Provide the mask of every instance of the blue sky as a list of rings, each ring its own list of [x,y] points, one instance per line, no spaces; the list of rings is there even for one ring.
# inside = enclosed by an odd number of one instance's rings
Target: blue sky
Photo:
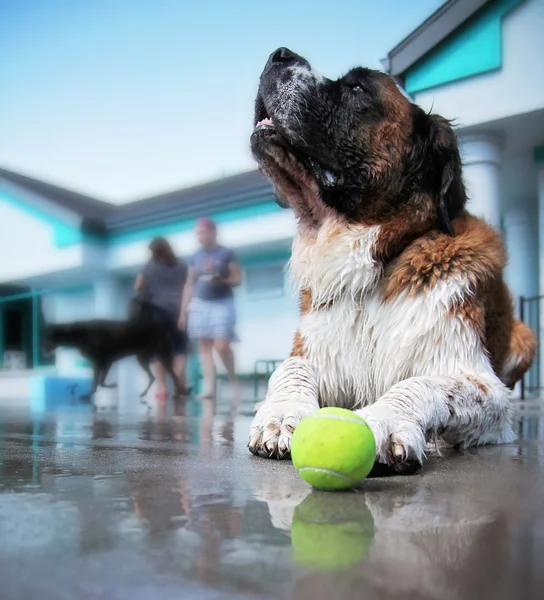
[[[0,0],[0,141],[0,165],[114,202],[124,202],[254,168],[248,148],[254,98],[258,77],[271,50],[286,45],[309,59],[321,73],[334,77],[358,64],[379,68],[379,59],[444,2],[440,0],[280,0],[269,2],[242,0],[92,0]]]

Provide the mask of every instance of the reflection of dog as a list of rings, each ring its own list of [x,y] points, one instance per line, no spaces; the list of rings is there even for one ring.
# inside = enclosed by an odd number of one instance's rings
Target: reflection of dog
[[[60,346],[77,348],[80,352],[93,365],[93,380],[90,393],[82,396],[82,399],[90,399],[96,391],[97,387],[114,388],[117,384],[107,384],[105,380],[108,372],[114,362],[122,358],[135,355],[139,363],[149,377],[148,384],[141,397],[146,395],[154,380],[149,364],[155,357],[162,362],[175,384],[177,397],[183,393],[173,370],[173,361],[171,341],[167,328],[160,323],[144,319],[124,321],[102,320],[81,321],[68,324],[53,324],[46,327],[44,334],[44,350],[50,352]]]
[[[285,562],[292,556],[298,566],[290,597],[294,600],[310,600],[316,597],[343,599],[361,597],[371,600],[389,598],[444,598],[460,600],[469,596],[475,585],[483,598],[503,597],[500,592],[505,583],[497,574],[504,571],[509,554],[507,550],[511,542],[506,517],[495,507],[493,502],[478,495],[452,494],[451,489],[441,491],[436,489],[430,498],[428,489],[410,489],[369,484],[370,491],[353,494],[337,494],[314,492],[290,479],[283,486],[282,479],[263,479],[255,489],[255,497],[267,503],[272,525],[291,536],[292,553],[284,552]],[[279,569],[285,566],[281,561],[275,566]]]
[[[251,145],[261,170],[270,177],[277,195],[295,212],[299,227],[293,246],[291,268],[301,294],[301,319],[291,356],[273,375],[265,403],[256,414],[250,434],[250,449],[258,455],[280,457],[289,453],[292,433],[300,419],[322,405],[338,405],[358,411],[372,429],[376,439],[378,460],[404,471],[405,465],[421,463],[428,438],[439,436],[454,444],[500,443],[513,441],[508,391],[528,368],[535,354],[535,337],[525,325],[513,319],[512,303],[502,275],[506,257],[500,237],[491,227],[464,211],[466,198],[456,137],[446,119],[426,113],[403,96],[390,76],[358,67],[334,82],[316,73],[305,59],[282,47],[271,55],[260,80]]]

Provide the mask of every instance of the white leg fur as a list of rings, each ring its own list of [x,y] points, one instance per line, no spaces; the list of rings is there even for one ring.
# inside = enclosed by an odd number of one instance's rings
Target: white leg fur
[[[458,377],[413,377],[396,384],[375,403],[356,411],[368,424],[375,436],[378,461],[388,464],[397,461],[415,460],[422,462],[429,437],[440,436],[450,443],[468,446],[480,444],[513,442],[516,437],[513,431],[508,389],[493,375],[480,375],[466,375]]]
[[[292,433],[301,419],[319,408],[317,379],[315,371],[306,359],[299,357],[291,357],[284,362],[274,373],[270,379],[267,395],[264,402],[256,414],[251,427],[249,447],[251,451],[255,453],[264,452],[270,456],[280,458],[290,450]]]

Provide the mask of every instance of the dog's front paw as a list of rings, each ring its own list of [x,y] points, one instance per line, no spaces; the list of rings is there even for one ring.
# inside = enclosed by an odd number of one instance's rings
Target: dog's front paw
[[[289,458],[292,435],[297,425],[302,418],[310,414],[319,408],[318,402],[317,381],[314,369],[304,358],[296,356],[288,359],[271,375],[267,396],[264,402],[259,408],[253,420],[250,433],[249,448],[252,453],[266,458]]]
[[[315,411],[318,408],[311,403],[303,403],[299,400],[274,402],[273,398],[268,398],[259,409],[253,420],[250,431],[249,450],[256,455],[267,458],[285,459],[290,458],[291,441],[293,433],[300,420]]]
[[[426,443],[425,435],[418,423],[414,420],[400,417],[394,414],[389,413],[388,407],[381,406],[374,404],[357,411],[357,414],[365,420],[372,431],[376,442],[376,460],[378,464],[386,465],[399,474],[406,475],[414,473],[421,467],[425,455]]]

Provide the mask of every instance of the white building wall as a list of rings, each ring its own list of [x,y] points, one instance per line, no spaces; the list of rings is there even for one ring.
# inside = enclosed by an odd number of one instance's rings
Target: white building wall
[[[81,289],[81,291],[59,291],[43,297],[45,305],[51,305],[48,309],[54,323],[61,323],[92,318],[93,314],[93,304],[94,300],[92,287]]]
[[[503,62],[502,69],[462,80],[415,94],[415,101],[426,109],[450,119],[456,119],[460,126],[464,127],[496,120],[541,109],[544,105],[544,29],[544,2],[540,0],[526,0],[503,18]]]
[[[298,300],[297,295],[288,281],[289,277],[285,271],[284,282],[284,290],[281,296],[276,295],[256,297],[249,292],[246,279],[237,291],[236,296],[236,306],[238,318],[237,332],[241,342],[235,345],[238,370],[244,373],[249,373],[253,372],[256,360],[265,359],[284,359],[289,356],[298,321]],[[258,264],[251,267],[258,268]]]
[[[60,248],[55,245],[53,227],[42,220],[4,200],[0,192],[0,255],[3,256],[0,271],[0,283],[11,283],[47,273],[52,273],[81,266],[82,252],[80,244]]]

